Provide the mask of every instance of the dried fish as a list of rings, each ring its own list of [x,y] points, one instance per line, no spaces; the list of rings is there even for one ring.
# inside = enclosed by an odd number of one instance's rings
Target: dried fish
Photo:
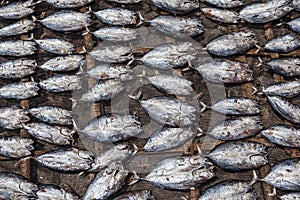
[[[292,6],[293,6],[295,10],[300,11],[300,2],[297,0],[292,0]]]
[[[98,61],[102,62],[111,63],[123,63],[125,62],[133,59],[132,52],[131,48],[127,46],[117,45],[109,45],[111,46],[98,47],[89,53],[92,57]]]
[[[300,33],[300,18],[295,18],[297,19],[294,19],[291,21],[287,23],[290,29],[297,33]]]
[[[57,149],[40,155],[36,158],[35,159],[39,164],[50,169],[57,171],[68,172],[85,171],[90,169],[93,161],[94,156],[91,152],[84,150],[79,149],[72,147],[73,148],[63,149]]]
[[[288,120],[294,123],[300,124],[300,107],[292,103],[281,97],[275,96],[267,96],[268,99],[270,104],[273,108],[275,110],[283,117]]]
[[[0,172],[0,198],[3,199],[34,199],[36,196],[36,191],[39,190],[38,186],[35,184],[26,179],[22,176],[18,174],[7,172]]]
[[[24,2],[19,2],[13,3],[0,7],[0,18],[7,19],[20,19],[25,17],[33,13],[34,11],[34,5],[37,3],[33,3],[33,0],[29,0]]]
[[[0,35],[1,37],[8,36],[12,36],[24,34],[35,28],[35,22],[31,21],[33,20],[24,19],[17,22],[11,24],[0,29]],[[1,10],[0,12],[1,14]]]
[[[253,72],[250,68],[250,66],[246,63],[239,62],[235,61],[219,59],[216,59],[212,60],[208,60],[196,67],[196,69],[200,74],[203,78],[209,81],[219,83],[239,83],[248,82],[253,80]]]
[[[267,138],[270,142],[283,146],[296,148],[300,148],[300,130],[290,126],[278,125],[274,125],[262,131],[261,132],[262,135]]]
[[[169,69],[181,67],[187,64],[191,61],[195,59],[197,54],[197,47],[195,47],[195,44],[188,42],[176,42],[178,43],[173,43],[165,44],[158,46],[154,48],[142,57],[141,61],[146,65],[152,68],[163,69]]]
[[[112,2],[126,4],[132,4],[141,2],[143,0],[107,0],[108,2]]]
[[[290,0],[270,0],[264,3],[254,3],[249,5],[245,7],[239,11],[239,17],[243,20],[249,23],[266,23],[274,20],[279,19],[286,15],[291,11],[293,10]]]
[[[284,82],[272,85],[270,85],[263,89],[263,93],[267,95],[275,96],[279,96],[289,98],[295,97],[299,95],[300,93],[300,81],[296,80],[297,81]]]
[[[0,55],[5,56],[14,56],[19,57],[31,55],[35,54],[36,49],[35,44],[35,43],[31,41],[13,40],[6,40],[8,41],[4,41],[0,42]]]
[[[17,136],[13,136],[11,137],[1,137],[0,140],[0,154],[3,156],[11,158],[20,158],[24,157],[29,156],[31,155],[31,151],[35,148],[31,145],[35,142],[31,139],[27,138],[22,138]]]
[[[153,195],[152,197],[151,191],[147,190],[141,190],[139,191],[127,192],[120,195],[112,199],[115,200],[126,200],[124,199],[133,200],[156,200],[156,199]]]
[[[95,140],[101,142],[116,142],[124,140],[128,140],[130,138],[138,135],[142,133],[141,123],[138,120],[135,116],[127,114],[107,114],[109,115],[104,115],[98,118],[96,118],[89,122],[89,124],[82,130],[78,130],[81,132]]]
[[[52,144],[61,145],[71,145],[74,139],[73,138],[74,131],[66,127],[56,126],[52,126],[42,123],[37,122],[35,123],[24,124],[23,126],[27,131],[30,135],[38,139]]]
[[[242,54],[253,48],[258,42],[256,34],[251,31],[242,31],[238,32],[234,32],[223,35],[220,36],[210,41],[207,45],[205,49],[210,53],[219,56],[228,56],[238,54]]]
[[[12,130],[16,129],[21,128],[23,127],[23,123],[27,122],[31,119],[27,116],[28,112],[23,108],[20,108],[16,106],[11,106],[13,107],[1,107],[0,110],[0,127],[6,129]]]
[[[167,158],[158,163],[152,170],[145,178],[141,178],[141,180],[145,180],[155,185],[164,189],[185,190],[189,190],[193,188],[197,187],[203,183],[211,179],[215,176],[214,171],[213,173],[214,168],[213,164],[206,158],[205,158],[200,155],[187,155],[189,156],[173,157]]]
[[[252,188],[252,183],[244,182],[246,181],[231,180],[228,180],[221,182],[210,187],[201,192],[201,197],[200,195],[199,200],[209,200],[216,199],[245,200],[256,200],[258,197],[253,187]]]
[[[72,112],[68,110],[57,107],[51,106],[40,106],[42,107],[37,107],[29,109],[29,113],[33,116],[44,122],[51,124],[64,125],[72,125]]]
[[[105,23],[112,25],[129,25],[136,24],[137,22],[137,17],[135,13],[135,12],[132,11],[127,9],[121,8],[107,8],[109,9],[105,9],[95,12],[94,13],[98,19]]]
[[[286,35],[282,35],[275,37],[271,39],[266,43],[264,48],[269,51],[279,53],[288,53],[293,51],[297,49],[300,45],[300,41],[299,37],[295,34],[288,34]]]
[[[244,1],[245,0],[206,0],[204,1],[215,6],[225,8],[233,8],[241,6],[245,4]]]
[[[38,83],[32,81],[30,82],[20,82],[8,84],[0,88],[0,97],[8,99],[27,99],[38,95],[38,89],[39,91]]]
[[[76,195],[72,193],[66,191],[62,188],[58,188],[58,187],[51,185],[42,185],[44,186],[40,186],[40,188],[37,192],[37,199],[40,200],[54,200],[52,199],[59,200],[79,200],[79,197]]]
[[[95,0],[43,0],[41,1],[46,1],[46,2],[51,4],[52,5],[57,8],[76,8],[84,6],[94,1]]]
[[[289,193],[281,196],[277,196],[279,199],[284,200],[295,200],[300,199],[300,193],[298,192],[299,193],[293,192],[295,193]]]
[[[148,140],[143,149],[146,151],[151,152],[155,152],[162,151],[175,148],[181,146],[187,142],[191,140],[196,136],[196,132],[193,131],[189,129],[183,128],[163,128],[163,129],[156,131]]]
[[[96,37],[100,39],[105,41],[120,42],[125,42],[137,39],[138,35],[137,31],[135,29],[129,28],[119,27],[114,26],[110,27],[107,27],[98,29],[97,31],[92,32],[88,31],[91,33]]]
[[[160,75],[155,75],[147,78],[150,82],[150,83],[160,90],[169,94],[172,94],[178,96],[187,96],[192,95],[194,91],[192,87],[193,83],[190,81],[185,79],[185,78],[175,75],[163,74],[158,74]]]
[[[261,112],[260,110],[258,101],[251,99],[247,98],[243,98],[233,97],[232,98],[228,98],[221,100],[217,102],[213,105],[212,106],[208,106],[201,102],[202,107],[204,108],[200,111],[202,112],[208,108],[211,109],[216,112],[226,115],[255,115],[260,113]]]
[[[55,57],[47,61],[43,64],[38,67],[40,68],[47,71],[47,70],[56,72],[67,71],[72,71],[82,67],[86,64],[85,56],[81,55],[69,55],[65,56],[61,56]]]
[[[75,47],[72,43],[65,40],[59,39],[46,38],[48,39],[43,38],[45,39],[33,39],[33,40],[39,47],[48,52],[55,54],[63,55],[67,54],[71,54],[75,51]]]
[[[218,166],[223,169],[231,171],[236,171],[247,170],[251,169],[258,168],[267,164],[268,162],[266,148],[265,146],[259,143],[249,142],[238,142],[229,142],[223,143],[214,148],[207,156]]]
[[[197,0],[151,0],[152,3],[156,6],[161,9],[169,12],[175,14],[186,14],[195,10],[199,8],[199,1]]]
[[[35,73],[35,69],[37,64],[36,61],[37,60],[29,59],[19,59],[15,60],[11,60],[4,62],[3,61],[0,65],[0,78],[8,79],[12,79],[23,78],[32,74]]]
[[[300,59],[298,58],[288,58],[284,59],[276,59],[272,60],[266,64],[269,66],[277,73],[287,77],[300,76]]]
[[[235,24],[238,23],[238,13],[234,11],[227,10],[215,8],[201,8],[201,10],[206,17],[215,21],[218,22],[231,24]]]
[[[237,140],[253,136],[260,132],[262,130],[263,126],[261,121],[259,117],[255,116],[248,116],[244,117],[240,117],[235,119],[228,119],[219,123],[209,131],[208,130],[207,135],[220,140],[227,140],[225,141],[233,140]]]
[[[75,75],[56,75],[52,77],[51,77],[40,82],[39,85],[41,88],[50,92],[63,92],[79,90],[83,88],[83,82],[79,76]]]
[[[84,200],[105,199],[106,199],[120,190],[125,183],[125,181],[129,173],[128,171],[124,170],[123,166],[119,163],[118,162],[116,163],[112,163],[109,167],[104,169],[98,173],[94,180],[91,182],[86,191],[82,199]]]
[[[128,65],[114,64],[101,64],[92,68],[86,72],[89,77],[99,80],[116,79],[120,79],[121,81],[125,81],[132,80],[133,78],[133,71]]]
[[[55,13],[41,20],[34,19],[41,23],[48,28],[57,31],[76,31],[84,29],[90,25],[92,21],[90,18],[90,14],[86,13],[82,13],[75,11],[67,10],[63,10]]]
[[[200,20],[195,18],[173,17],[175,16],[167,15],[161,15],[154,18],[149,21],[151,25],[160,31],[169,34],[173,36],[181,37],[184,35],[191,37],[196,37],[203,33],[203,26]]]

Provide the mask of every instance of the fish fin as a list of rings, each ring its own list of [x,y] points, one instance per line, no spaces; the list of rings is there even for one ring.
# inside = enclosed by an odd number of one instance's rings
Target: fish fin
[[[271,196],[277,196],[277,191],[275,187],[274,186],[272,193],[269,193],[266,195]]]
[[[74,109],[76,107],[78,100],[76,100],[72,98],[69,99],[73,102],[71,103],[75,103],[72,105],[72,109]]]
[[[83,46],[81,51],[77,53],[79,54],[83,54],[87,53],[87,51],[85,47],[86,46]]]
[[[135,155],[140,149],[137,145],[133,144],[132,143],[134,150],[133,155]]]
[[[255,47],[258,49],[254,52],[257,53],[258,53],[263,50],[263,47],[259,46],[260,45],[255,44]]]
[[[140,179],[141,181],[141,179],[136,172],[136,171],[133,170],[132,173],[133,173],[133,177],[131,178],[129,183],[128,184],[129,186],[133,185],[139,181]]]
[[[34,22],[39,21],[41,20],[39,20],[34,16],[32,16],[33,23]]]
[[[201,128],[198,128],[197,131],[196,137],[201,137],[205,135],[207,134],[205,133],[204,132]]]
[[[142,16],[140,12],[138,12],[139,19],[139,23],[135,26],[139,26],[142,25],[145,21],[144,17]]]
[[[137,95],[133,96],[134,95],[128,95],[129,97],[130,98],[138,101],[142,95],[142,93],[140,90]]]
[[[263,180],[259,178],[255,170],[253,170],[253,179],[250,183],[250,185],[252,185],[256,183],[257,181],[261,181]]]
[[[200,102],[201,106],[203,107],[200,111],[201,113],[205,111],[207,109],[211,107],[209,107],[205,104],[202,102]]]
[[[91,33],[91,31],[87,28],[89,27],[85,27],[86,31],[85,30],[82,34],[82,36],[84,36]]]

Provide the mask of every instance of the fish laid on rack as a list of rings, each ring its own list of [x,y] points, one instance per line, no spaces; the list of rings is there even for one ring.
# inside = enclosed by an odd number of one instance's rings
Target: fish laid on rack
[[[94,1],[95,0],[42,0],[40,1],[44,1],[52,5],[57,8],[75,8],[82,7]]]
[[[151,0],[152,3],[159,8],[166,11],[170,12],[170,13],[183,15],[191,12],[199,8],[200,5],[198,0]]]
[[[143,0],[108,0],[106,1],[111,2],[123,4],[133,4],[141,2]]]
[[[104,41],[119,42],[128,42],[134,40],[138,38],[138,33],[135,29],[122,27],[117,26],[113,26],[111,27],[107,27],[101,28],[93,32],[92,32],[88,30],[87,33],[91,33],[92,34],[96,37]],[[84,34],[86,34],[85,32]]]
[[[93,12],[98,19],[107,24],[114,25],[121,25],[119,26],[126,25],[132,25],[137,24],[137,16],[134,11],[122,8],[108,8],[106,9],[100,10],[96,12]]]
[[[36,60],[32,59],[26,59],[22,58],[20,59],[15,60],[11,60],[4,62],[0,63],[0,78],[9,79],[17,79],[26,77],[35,73],[35,71],[37,64]]]
[[[5,5],[1,7],[0,8],[0,18],[5,19],[20,19],[25,17],[33,13],[34,12],[35,4],[36,4],[40,2],[38,1],[35,3],[34,4],[33,0],[29,0],[22,2],[18,2]]]
[[[298,35],[294,34],[285,34],[287,35],[282,35],[272,38],[266,43],[264,48],[269,51],[279,53],[288,53],[293,51],[300,47],[300,39]]]
[[[132,200],[156,200],[156,199],[151,193],[151,191],[147,190],[138,190],[140,191],[136,191],[128,192],[124,193],[112,199],[113,200],[123,200],[127,199]]]
[[[214,21],[229,24],[235,24],[239,23],[239,21],[238,12],[227,10],[215,8],[201,8],[202,13],[208,18],[213,20]]]
[[[75,47],[72,43],[62,39],[52,38],[34,39],[32,35],[32,38],[27,39],[30,40],[32,40],[42,49],[48,52],[55,54],[62,55],[71,54],[75,51]]]
[[[300,33],[300,18],[295,18],[297,19],[294,19],[288,22],[287,24],[291,30],[292,30],[297,33]]]
[[[39,68],[46,71],[61,72],[77,70],[78,68],[82,68],[86,63],[85,56],[81,55],[69,55],[65,56],[58,56],[51,59],[47,61],[38,67]]]
[[[18,100],[27,99],[37,96],[40,88],[38,87],[38,83],[33,81],[28,81],[30,82],[20,82],[7,84],[0,88],[0,97],[8,99],[20,99]]]
[[[223,8],[235,8],[240,6],[245,5],[245,1],[243,0],[206,0],[204,1],[215,6]]]
[[[88,70],[86,73],[88,76],[97,80],[101,80],[114,79],[118,79],[121,81],[128,81],[133,79],[134,73],[132,69],[127,65],[119,64],[100,64]]]
[[[16,22],[8,25],[0,29],[0,37],[12,36],[21,35],[27,33],[35,28],[35,22],[31,20],[26,19],[22,19],[22,20]],[[0,12],[1,14],[1,10]]]
[[[94,50],[88,53],[92,56],[92,57],[98,61],[108,63],[123,63],[131,60],[134,58],[132,54],[132,50],[129,46],[117,45],[112,45],[108,46],[99,46],[93,49]]]
[[[35,54],[36,50],[36,44],[32,41],[14,40],[8,40],[0,42],[0,55],[3,56],[13,56],[18,57],[27,56]]]
[[[0,154],[3,156],[11,158],[21,158],[29,156],[33,153],[30,152],[35,149],[33,145],[34,141],[32,139],[19,137],[20,136],[13,136],[9,137],[0,137]]]
[[[59,200],[79,200],[80,198],[76,195],[72,193],[68,192],[62,188],[60,188],[56,186],[50,185],[42,185],[39,190],[38,190],[36,194],[38,200],[48,200],[52,199]]]
[[[0,127],[6,129],[13,130],[21,128],[23,128],[23,123],[27,122],[31,119],[30,118],[28,115],[27,117],[28,111],[23,108],[21,108],[17,106],[13,106],[11,107],[1,107],[0,110]]]
[[[281,59],[276,59],[272,60],[267,63],[266,64],[272,68],[272,70],[279,74],[280,74],[287,77],[300,76],[300,59],[298,58],[279,58]]]
[[[83,82],[79,76],[75,75],[64,75],[60,74],[41,81],[40,83],[39,81],[39,86],[43,89],[50,92],[66,92],[79,90],[83,88]]]
[[[267,87],[262,90],[263,93],[267,95],[274,96],[279,96],[287,98],[292,98],[297,96],[300,95],[300,81],[298,80],[294,81],[292,81],[279,83],[267,86]]]

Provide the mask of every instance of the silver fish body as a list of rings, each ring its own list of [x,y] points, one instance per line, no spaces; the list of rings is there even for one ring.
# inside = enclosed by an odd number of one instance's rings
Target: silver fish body
[[[32,74],[35,73],[35,69],[37,65],[36,60],[30,59],[19,59],[15,60],[11,60],[4,62],[0,64],[0,78],[9,79],[14,79],[23,78]]]
[[[141,2],[143,0],[107,0],[108,2],[112,2],[124,4],[133,4]]]
[[[292,6],[293,6],[295,10],[300,11],[300,2],[297,0],[292,0]]]
[[[72,43],[65,40],[59,39],[34,39],[35,40],[33,41],[37,43],[39,47],[46,51],[51,53],[60,55],[71,54],[75,51],[75,47]]]
[[[94,1],[95,0],[43,0],[57,8],[76,8],[84,6]]]
[[[87,27],[91,24],[90,14],[78,12],[76,11],[67,10],[63,10],[55,13],[39,21],[40,22],[45,26],[50,29],[57,31],[76,31],[81,30]]]
[[[156,200],[156,199],[151,193],[151,191],[147,190],[139,190],[141,191],[137,191],[127,192],[122,194],[112,199],[115,200],[126,200],[124,199],[129,200]]]
[[[149,21],[151,25],[160,31],[171,35],[180,37],[183,35],[191,37],[196,37],[203,33],[203,26],[200,20],[198,19],[192,18],[176,17],[169,15],[161,15],[154,18]]]
[[[224,140],[228,141],[233,140],[237,140],[250,137],[255,135],[261,131],[263,127],[262,123],[259,117],[255,116],[244,116],[246,117],[241,117],[234,119],[228,119],[219,123],[209,131],[208,130],[207,135],[220,140]]]
[[[181,146],[187,142],[191,140],[196,136],[196,132],[193,131],[189,129],[181,128],[166,128],[155,132],[148,140],[143,149],[148,152],[157,152],[175,148]]]
[[[59,188],[55,186],[51,185],[42,185],[44,186],[40,186],[40,188],[37,192],[36,194],[37,196],[37,200],[79,200],[79,197],[72,193],[66,191],[62,188]]]
[[[206,0],[204,1],[215,6],[223,8],[233,8],[241,6],[245,4],[244,1],[245,0]]]
[[[172,94],[178,96],[187,96],[192,95],[194,91],[192,87],[193,83],[191,81],[187,80],[182,77],[176,75],[160,74],[159,75],[155,75],[147,78],[150,82],[150,83],[160,90],[169,94]]]
[[[7,19],[20,19],[25,17],[33,13],[34,11],[34,5],[33,0],[28,0],[24,2],[21,2],[13,3],[0,7],[0,18]]]
[[[63,71],[72,71],[82,67],[86,64],[85,56],[81,55],[69,55],[65,56],[61,56],[55,57],[47,61],[38,67],[43,70],[48,71],[60,72]]]
[[[290,121],[297,124],[300,124],[300,107],[285,99],[281,97],[275,96],[267,96],[268,99],[270,104],[274,110],[276,110],[281,116]]]
[[[12,107],[1,107],[0,110],[0,127],[5,129],[14,130],[19,128],[23,128],[23,123],[28,122],[30,119],[28,115],[27,117],[28,112],[25,109],[17,107],[18,106],[14,106]]]
[[[7,172],[0,172],[0,198],[3,199],[34,199],[36,196],[36,191],[40,188],[35,184],[26,179],[22,176],[18,174]]]
[[[270,142],[283,146],[295,148],[300,148],[300,130],[290,126],[278,125],[274,125],[260,132],[260,134],[267,138]]]
[[[14,40],[6,40],[8,41],[4,41],[0,42],[0,55],[5,56],[12,56],[19,57],[31,55],[35,54],[36,49],[35,44],[35,43],[31,41]]]
[[[293,51],[300,47],[300,41],[299,36],[298,36],[295,34],[288,34],[286,35],[282,35],[275,37],[271,39],[266,43],[264,48],[269,51],[279,53],[288,53]]]
[[[66,92],[79,90],[83,88],[83,83],[80,77],[76,75],[56,75],[52,77],[51,77],[40,82],[39,85],[41,88],[50,92]]]
[[[295,18],[297,19],[294,19],[287,23],[290,29],[297,33],[300,33],[300,18]]]
[[[300,193],[298,192],[293,192],[295,193],[290,193],[280,196],[278,196],[279,199],[284,200],[295,200],[300,199]]]
[[[279,19],[286,15],[291,11],[293,10],[290,0],[270,0],[264,3],[254,3],[244,7],[244,8],[239,11],[239,17],[243,20],[249,23],[266,23],[274,20]]]
[[[133,78],[133,71],[129,66],[120,64],[101,64],[92,68],[86,72],[88,76],[97,80],[117,79],[121,79],[119,80],[124,81],[132,80]]]
[[[135,13],[135,12],[132,11],[127,9],[119,8],[107,8],[109,9],[105,9],[95,12],[94,13],[98,19],[104,22],[105,23],[112,25],[129,25],[136,24],[137,22],[137,17]]]
[[[39,164],[50,169],[57,171],[68,172],[72,172],[85,171],[90,169],[93,161],[94,155],[90,152],[88,151],[75,148],[71,147],[73,148],[63,149],[57,149],[40,155],[36,158],[35,159]]]
[[[4,27],[0,29],[0,35],[1,37],[8,36],[12,36],[24,34],[35,28],[35,22],[31,21],[33,20],[24,19],[17,22],[10,24],[9,25]]]
[[[39,91],[38,83],[31,81],[33,82],[21,82],[8,84],[0,88],[0,97],[8,99],[27,99],[38,95],[38,89]]]
[[[159,123],[164,125],[177,126],[186,126],[191,125],[196,121],[197,117],[197,109],[193,106],[185,102],[179,101],[179,100],[167,97],[155,97],[145,100],[141,100],[139,101],[143,109],[149,114],[150,118]]]
[[[296,80],[298,81],[294,81],[284,82],[268,86],[267,87],[263,89],[263,93],[267,95],[275,96],[279,96],[289,98],[295,97],[299,95],[300,93],[300,81]]]
[[[213,60],[209,60],[196,67],[196,69],[200,74],[203,78],[209,81],[219,83],[239,83],[248,82],[253,80],[253,72],[248,64],[236,61],[227,60],[219,59],[215,59]]]
[[[298,58],[288,58],[284,59],[274,59],[267,63],[267,65],[271,67],[273,71],[274,71],[277,73],[287,77],[300,76],[300,59]]]
[[[195,10],[199,8],[199,1],[197,0],[151,0],[152,3],[156,6],[161,9],[169,12],[175,14],[182,14],[180,15],[186,14]]]
[[[138,35],[137,31],[131,28],[127,28],[121,27],[111,26],[113,27],[109,27],[101,28],[94,32],[92,32],[93,35],[98,38],[105,41],[120,42],[125,42],[137,39]]]
[[[234,32],[223,35],[220,36],[212,40],[206,45],[206,49],[208,52],[217,56],[227,56],[239,54],[242,54],[253,48],[258,42],[256,34],[250,31],[243,31],[239,32]]]
[[[215,8],[201,8],[202,13],[208,18],[213,20],[217,22],[232,24],[234,24],[238,23],[238,13],[234,11],[227,10]]]
[[[266,147],[262,144],[251,142],[227,142],[219,145],[212,150],[208,155],[208,156],[213,162],[215,164],[221,168],[226,170],[233,171],[237,171],[253,169],[258,168],[268,163],[267,156]]]
[[[111,46],[107,46],[96,48],[92,51],[89,53],[92,57],[98,61],[108,63],[123,63],[132,59],[133,59],[132,52],[131,48],[126,46],[118,45],[109,45]]]
[[[112,114],[108,115],[104,115],[98,118],[93,119],[81,132],[95,140],[101,142],[116,142],[129,139],[130,138],[138,135],[142,133],[141,124],[136,117],[132,115],[116,114]]]
[[[44,122],[51,124],[64,125],[72,125],[72,112],[68,110],[57,107],[51,106],[40,106],[42,107],[37,107],[29,109],[29,113],[33,116]]]
[[[3,156],[11,158],[20,158],[24,157],[29,156],[32,154],[31,151],[34,150],[33,143],[35,142],[31,139],[27,138],[23,138],[16,136],[12,136],[14,137],[1,137],[0,140],[0,154]]]
[[[66,127],[56,126],[52,125],[52,126],[42,123],[38,122],[34,123],[23,124],[24,127],[30,135],[40,140],[47,142],[51,144],[62,145],[71,145],[73,141],[73,130],[70,129]]]

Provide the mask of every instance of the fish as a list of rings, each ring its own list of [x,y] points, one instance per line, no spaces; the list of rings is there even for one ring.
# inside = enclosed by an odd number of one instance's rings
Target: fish
[[[200,35],[204,32],[203,27],[201,20],[194,18],[176,17],[169,15],[160,15],[150,20],[149,23],[158,30],[162,32],[166,33],[174,37],[174,36],[179,37],[187,36],[192,37],[196,37]]]
[[[82,68],[86,63],[85,57],[86,56],[73,54],[74,55],[59,56],[52,58],[41,65],[37,67],[45,71],[61,72],[77,70],[78,68]]]
[[[243,116],[245,117],[240,117],[233,119],[226,119],[226,120],[219,123],[206,133],[208,136],[221,140],[229,141],[232,140],[237,140],[247,138],[255,135],[259,133],[263,128],[262,122],[261,121],[259,117],[255,116]]]
[[[0,172],[0,198],[3,199],[35,199],[36,197],[36,193],[39,189],[39,187],[34,183],[28,180],[24,177],[18,174],[13,173],[9,172]]]
[[[52,38],[44,38],[42,39],[32,39],[39,47],[48,52],[55,54],[62,55],[71,54],[75,51],[75,47],[73,43],[67,41],[62,39]]]
[[[23,128],[23,123],[29,122],[30,118],[28,115],[28,111],[25,109],[17,106],[13,106],[11,107],[0,107],[0,127],[5,129],[12,130]]]
[[[20,19],[25,17],[33,13],[34,12],[35,4],[39,3],[39,1],[38,1],[34,3],[33,0],[26,0],[28,1],[12,3],[0,7],[0,18],[5,19]]]
[[[31,108],[28,110],[31,115],[38,119],[42,121],[50,124],[63,125],[71,125],[73,124],[72,119],[72,112],[68,110],[61,108],[53,106],[39,106],[41,107],[37,107]]]
[[[37,83],[33,81],[28,81],[30,82],[20,82],[7,84],[0,88],[0,97],[7,99],[29,99],[29,98],[37,96],[39,94],[38,92],[39,90],[38,83]]]
[[[30,135],[42,141],[49,142],[47,143],[58,145],[72,145],[74,139],[73,137],[74,131],[66,127],[64,127],[52,125],[51,126],[47,124],[38,122],[34,122],[32,123],[28,123],[23,125],[23,126]]]
[[[35,28],[35,22],[34,22],[31,20],[26,19],[22,19],[22,20],[16,22],[8,25],[0,29],[0,37],[4,37],[11,36],[21,35],[27,33]]]
[[[263,166],[268,163],[266,148],[263,144],[252,142],[246,142],[235,141],[223,143],[215,147],[212,151],[208,153],[207,157],[215,164],[221,168],[228,171],[233,171],[235,172],[244,170],[255,169]]]
[[[268,99],[270,104],[274,110],[287,120],[297,124],[300,124],[300,107],[285,99],[281,97],[277,96],[267,96]]]
[[[66,191],[62,188],[56,187],[58,186],[48,185],[42,185],[39,190],[38,190],[36,194],[38,200],[48,200],[52,199],[59,200],[79,200],[79,197],[76,195],[72,193]]]
[[[82,7],[94,1],[95,0],[41,0],[46,2],[57,8],[75,8]]]
[[[293,10],[290,0],[269,0],[263,3],[253,3],[249,5],[246,6],[239,11],[239,18],[249,23],[256,23],[258,24],[265,23],[279,19],[286,15],[291,11]]]
[[[20,136],[13,136],[9,137],[0,137],[0,154],[3,156],[11,158],[21,158],[29,156],[33,153],[30,152],[35,149],[33,145],[34,141],[32,139],[19,137]]]
[[[292,192],[294,193],[290,193],[280,196],[277,195],[278,198],[282,200],[291,200],[300,199],[300,193],[298,192]]]
[[[160,90],[168,94],[172,94],[178,96],[190,96],[194,94],[194,91],[192,87],[193,83],[190,81],[185,79],[185,78],[175,75],[163,74],[158,74],[160,75],[149,76],[151,77],[146,77],[148,81],[150,81],[151,84]]]
[[[175,148],[183,145],[187,142],[191,140],[196,136],[196,132],[192,131],[191,129],[183,128],[164,128],[155,132],[147,141],[147,142],[144,147],[143,146],[144,151],[151,152],[156,152],[163,151]]]
[[[239,7],[243,5],[245,5],[245,4],[244,0],[205,0],[205,2],[206,2],[217,7],[226,8],[234,8]]]
[[[300,2],[297,0],[292,0],[292,5],[295,10],[300,11]]]
[[[137,191],[132,191],[124,193],[112,199],[113,200],[126,200],[124,199],[133,200],[156,200],[156,199],[151,193],[151,191],[147,190],[139,190]]]
[[[223,199],[238,200],[256,200],[258,197],[251,183],[245,181],[233,180],[227,180],[216,184],[208,188],[201,192],[199,199],[200,200]]]
[[[11,56],[20,57],[27,56],[35,54],[36,50],[37,50],[34,42],[30,41],[14,40],[8,40],[0,42],[0,55],[5,56]]]
[[[86,13],[76,12],[78,11],[66,10],[61,10],[43,19],[39,20],[35,18],[33,19],[41,23],[48,28],[55,31],[67,32],[70,31],[77,31],[82,30],[89,26],[92,22],[90,14]]]
[[[218,56],[224,57],[234,55],[239,55],[245,53],[254,47],[258,44],[258,40],[256,34],[251,31],[241,31],[237,32],[233,32],[222,35],[215,38],[208,42],[205,49],[206,50],[211,54]]]
[[[134,40],[138,38],[138,33],[135,29],[122,27],[114,26],[110,27],[107,27],[101,28],[93,32],[87,31],[93,34],[96,37],[104,41],[119,42],[125,42]]]
[[[99,64],[92,68],[87,71],[86,74],[90,77],[97,80],[117,79],[118,79],[121,81],[128,81],[133,79],[134,73],[132,69],[127,65],[119,64]]]
[[[36,70],[37,63],[35,59],[28,59],[20,58],[22,59],[11,60],[4,62],[0,63],[0,78],[7,79],[17,79],[26,77],[35,73],[35,68]]]
[[[97,47],[92,51],[89,53],[92,57],[98,61],[108,63],[123,63],[133,59],[132,50],[130,47],[121,45],[110,45],[108,46],[101,46]]]
[[[146,66],[156,69],[170,69],[182,67],[195,59],[196,59],[197,52],[197,48],[194,43],[188,42],[177,42],[175,43],[169,43],[157,46],[143,56],[141,60]]]
[[[214,21],[229,24],[235,24],[239,23],[239,16],[238,12],[227,10],[216,8],[201,8],[202,13],[208,18]]]
[[[40,155],[35,158],[35,161],[39,164],[55,171],[68,172],[80,172],[85,171],[90,169],[93,162],[94,156],[91,152],[84,150],[78,149],[74,147],[70,147],[72,148],[63,149],[63,148],[50,151]]]
[[[300,18],[295,18],[297,19],[294,19],[289,22],[287,22],[287,24],[291,30],[297,33],[300,33]]]
[[[40,82],[39,81],[39,86],[43,89],[50,92],[66,92],[79,90],[83,88],[83,82],[79,76],[75,75],[63,75],[59,74],[51,77]]]
[[[202,184],[211,179],[215,177],[214,168],[213,164],[206,158],[199,155],[187,155],[178,157],[178,156],[166,158],[158,163],[145,178],[139,178],[148,182],[154,185],[164,189],[179,190],[188,190],[198,187]]]
[[[249,82],[253,80],[253,72],[250,68],[250,66],[246,63],[241,62],[222,59],[215,59],[211,60],[208,60],[201,64],[197,66],[196,65],[196,69],[204,79],[213,82],[218,83],[222,83],[233,84],[240,83]]]
[[[205,105],[203,102],[200,102],[203,107],[201,111],[202,112],[206,110],[207,108],[212,110],[215,112],[226,115],[256,115],[260,113],[261,113],[261,111],[259,107],[259,102],[256,100],[251,99],[247,98],[236,97],[232,97],[230,98],[226,98],[215,103],[214,105],[210,106]]]
[[[279,96],[287,98],[292,98],[298,96],[300,93],[300,81],[298,80],[295,81],[283,82],[276,84],[270,85],[268,86],[262,90],[264,94],[271,96]]]
[[[157,7],[165,11],[175,14],[183,15],[191,12],[199,8],[199,1],[197,0],[151,0],[152,3]]]
[[[299,37],[295,34],[285,34],[287,35],[282,35],[274,37],[267,41],[264,48],[269,51],[271,52],[282,53],[288,53],[293,51],[300,47],[300,41]]]
[[[138,120],[134,115],[126,114],[106,114],[108,115],[103,115],[98,118],[95,118],[90,121],[86,127],[85,126],[83,130],[78,130],[78,131],[83,133],[89,137],[99,142],[115,142],[127,140],[132,137],[134,137],[142,133],[141,123]]]
[[[119,3],[124,4],[133,4],[141,2],[143,0],[106,0],[109,2]]]
[[[274,59],[266,63],[267,65],[271,67],[271,69],[277,73],[282,75],[286,77],[289,77],[300,76],[300,59],[298,58],[286,58],[284,59]]]
[[[109,8],[97,11],[98,12],[93,12],[98,19],[107,24],[114,25],[121,25],[119,26],[128,25],[132,25],[137,24],[137,16],[134,11],[128,10],[129,9],[120,8],[116,7],[118,8]]]

